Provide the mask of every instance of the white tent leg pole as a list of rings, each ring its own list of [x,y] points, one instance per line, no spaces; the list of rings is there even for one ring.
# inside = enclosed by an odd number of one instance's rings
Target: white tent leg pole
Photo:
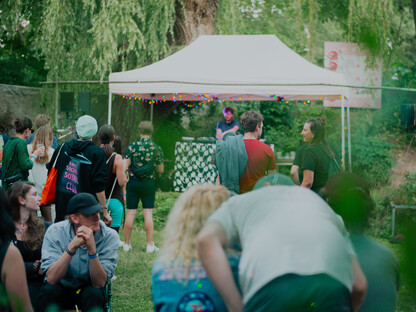
[[[151,103],[150,118],[150,120],[153,124],[153,105],[155,104]]]
[[[113,93],[109,92],[109,96],[108,111],[108,125],[111,125],[112,105],[112,94]]]
[[[341,134],[341,159],[343,164],[345,165],[345,121],[344,102],[344,98],[342,95],[341,116],[341,125],[342,129]]]
[[[350,122],[350,106],[348,101],[347,104],[347,121],[348,139],[348,157],[349,167],[349,171],[352,172],[352,167],[351,150],[351,139]]]

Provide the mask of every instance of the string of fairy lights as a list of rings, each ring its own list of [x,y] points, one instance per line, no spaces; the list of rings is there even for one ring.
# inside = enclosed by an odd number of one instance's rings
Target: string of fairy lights
[[[201,94],[193,95],[192,93],[191,97],[196,99],[191,102],[182,99],[183,95],[182,93],[177,93],[167,97],[162,95],[162,98],[149,100],[142,98],[134,93],[131,94],[125,95],[122,97],[126,100],[132,100],[141,101],[141,103],[156,104],[163,103],[167,101],[179,102],[188,108],[195,108],[202,107],[209,103],[214,102],[236,101],[236,102],[244,100],[240,97],[227,97],[224,99],[219,99],[213,95]],[[285,100],[284,97],[271,94],[270,97],[274,99],[278,102],[289,104],[289,103],[302,104],[309,104],[314,100]],[[322,97],[320,97],[315,99],[315,101],[323,101]],[[251,100],[249,94],[245,100],[243,101],[247,101]],[[342,113],[339,120],[341,121],[340,125],[342,128]],[[343,161],[344,155],[341,155],[341,162]],[[343,129],[347,130],[346,125]],[[341,145],[341,154],[342,152],[342,143]]]
[[[137,100],[143,103],[153,104],[157,104],[162,103],[168,101],[179,102],[188,108],[195,108],[202,107],[207,104],[213,102],[238,101],[243,101],[242,97],[227,97],[224,99],[218,99],[218,97],[211,95],[203,94],[191,95],[192,98],[196,98],[191,100],[192,102],[182,99],[183,93],[178,93],[171,96],[163,96],[158,99],[152,99],[150,100],[142,98],[134,93],[131,94],[125,95],[122,97],[126,100]],[[270,97],[274,99],[279,102],[287,103],[304,104],[310,104],[312,100],[295,100],[291,99],[289,100],[285,100],[284,97],[271,94]],[[250,96],[248,95],[244,101],[250,101]],[[317,98],[314,100],[322,100],[322,98]]]

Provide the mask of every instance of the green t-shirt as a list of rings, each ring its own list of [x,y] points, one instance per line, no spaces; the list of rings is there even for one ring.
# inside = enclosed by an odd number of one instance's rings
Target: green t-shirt
[[[28,154],[27,145],[25,141],[17,137],[11,137],[3,149],[2,170],[2,180],[8,177],[11,177],[19,173],[23,174],[23,180],[27,181],[29,173],[28,171],[33,167],[33,163]],[[3,188],[6,189],[5,183],[3,183]]]
[[[306,169],[314,172],[314,178],[311,190],[317,192],[323,187],[324,187],[328,179],[328,171],[330,158],[329,156],[329,152],[326,146],[322,144],[317,144],[315,145],[311,145],[306,148],[303,153],[303,158],[300,167],[302,171]]]

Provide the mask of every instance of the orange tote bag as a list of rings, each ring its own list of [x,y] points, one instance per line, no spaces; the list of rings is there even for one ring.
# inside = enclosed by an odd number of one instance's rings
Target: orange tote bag
[[[63,143],[60,148],[57,156],[55,159],[53,166],[49,172],[45,185],[42,191],[41,198],[41,205],[50,204],[54,204],[55,202],[56,184],[57,178],[57,174],[58,172],[55,167],[60,154],[62,148],[65,143]]]

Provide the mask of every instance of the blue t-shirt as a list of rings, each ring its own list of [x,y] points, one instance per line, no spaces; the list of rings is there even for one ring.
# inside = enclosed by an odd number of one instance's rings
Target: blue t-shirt
[[[241,127],[239,122],[235,120],[232,120],[231,123],[227,123],[225,122],[227,121],[223,120],[219,122],[218,121],[216,128],[217,129],[221,129],[222,132],[224,132],[231,129],[235,126]]]
[[[195,311],[213,312],[216,311],[227,311],[226,306],[221,296],[208,278],[206,271],[200,263],[196,263],[189,267],[188,275],[188,279],[185,279],[185,268],[180,266],[172,269],[167,267],[158,259],[155,262],[152,268],[152,297],[155,311],[165,312],[174,311],[180,312]],[[238,287],[238,264],[241,256],[229,254],[228,258],[233,274],[235,281]]]

